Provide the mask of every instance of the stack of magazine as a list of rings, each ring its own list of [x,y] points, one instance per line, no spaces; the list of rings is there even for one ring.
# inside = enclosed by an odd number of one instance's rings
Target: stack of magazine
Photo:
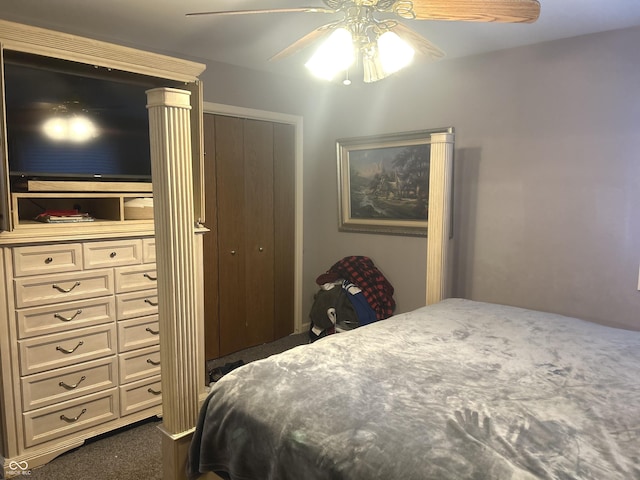
[[[40,222],[49,223],[64,223],[87,222],[94,221],[94,218],[88,213],[82,213],[75,209],[73,210],[47,210],[36,216],[35,220]]]

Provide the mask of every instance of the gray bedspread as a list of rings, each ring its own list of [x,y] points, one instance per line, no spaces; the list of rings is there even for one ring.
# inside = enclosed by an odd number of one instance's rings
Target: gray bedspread
[[[451,299],[348,332],[335,335],[241,367],[215,384],[202,410],[191,447],[188,474],[193,479],[199,471],[220,471],[233,480],[290,480],[535,479],[640,479],[640,333],[610,328],[562,316],[460,299]]]

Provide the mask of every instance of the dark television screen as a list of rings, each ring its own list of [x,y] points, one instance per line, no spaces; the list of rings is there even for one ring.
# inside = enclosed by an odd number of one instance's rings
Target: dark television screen
[[[151,85],[133,82],[52,68],[12,62],[8,60],[5,64],[5,91],[8,157],[10,176],[17,177],[63,179],[150,180],[151,176],[148,117],[145,92]],[[44,132],[47,124],[49,133]]]

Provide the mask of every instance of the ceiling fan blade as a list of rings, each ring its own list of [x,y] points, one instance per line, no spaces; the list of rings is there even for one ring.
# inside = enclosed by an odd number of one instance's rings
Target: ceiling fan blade
[[[296,41],[269,59],[271,61],[275,61],[296,53],[304,48],[309,44],[315,41],[322,36],[329,32],[334,24],[327,24],[329,25],[324,25],[312,31]]]
[[[532,23],[538,19],[540,11],[540,3],[536,0],[413,0],[413,9],[416,15],[416,19],[427,20],[472,21],[485,22]]]
[[[247,10],[238,10],[216,11],[199,12],[185,13],[186,16],[222,15],[242,15],[249,14],[272,13],[300,13],[298,12],[307,13],[335,13],[335,10],[326,8],[312,7],[297,7],[295,8],[263,9]]]
[[[402,23],[398,23],[389,29],[396,33],[401,38],[410,44],[417,51],[421,54],[426,56],[433,60],[436,60],[444,57],[445,53],[432,43],[425,38]]]

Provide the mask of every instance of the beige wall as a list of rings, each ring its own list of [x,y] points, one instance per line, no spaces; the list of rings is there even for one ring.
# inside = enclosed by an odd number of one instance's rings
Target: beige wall
[[[425,240],[420,238],[341,233],[337,231],[337,199],[335,142],[336,138],[452,126],[456,129],[454,223],[455,230],[454,295],[475,299],[541,309],[640,329],[640,294],[637,290],[640,255],[640,130],[640,68],[636,46],[640,44],[640,27],[425,65],[415,65],[398,76],[376,84],[327,87],[306,79],[284,79],[221,65],[209,65],[205,75],[205,101],[304,115],[304,313],[308,311],[315,288],[315,277],[345,255],[357,254],[370,256],[396,288],[397,311],[406,311],[424,304],[425,274]]]

